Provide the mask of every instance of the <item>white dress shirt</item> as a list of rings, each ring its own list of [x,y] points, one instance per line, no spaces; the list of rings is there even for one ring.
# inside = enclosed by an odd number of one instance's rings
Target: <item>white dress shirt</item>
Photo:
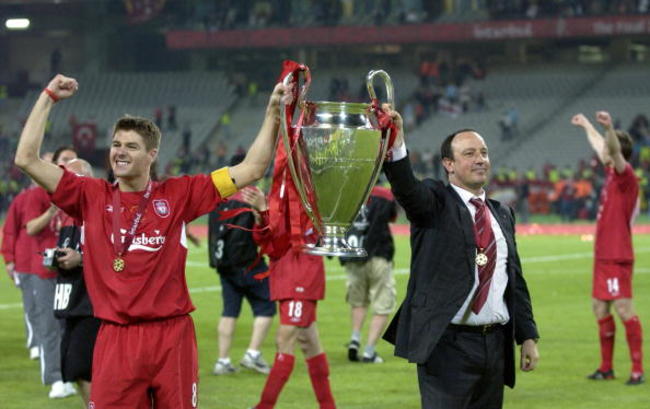
[[[475,281],[471,291],[463,304],[452,320],[452,324],[477,326],[491,324],[506,324],[510,318],[504,296],[508,281],[506,268],[508,253],[506,240],[494,214],[490,211],[491,226],[495,237],[497,249],[497,258],[494,272],[488,293],[488,297],[479,314],[475,314],[471,308],[479,283],[478,266],[475,266]],[[470,199],[475,198],[474,194],[453,184],[450,184],[458,194],[474,219],[476,212],[475,206],[470,203]],[[389,161],[393,162],[405,158],[408,154],[405,143],[399,147],[392,149],[392,156]],[[478,198],[485,202],[485,191]]]
[[[490,219],[491,225],[496,241],[496,250],[497,256],[495,268],[490,285],[487,300],[478,314],[474,313],[471,308],[479,283],[478,266],[475,266],[475,280],[474,285],[467,298],[459,310],[453,318],[451,323],[461,325],[470,325],[474,326],[499,323],[504,324],[508,322],[510,317],[504,298],[504,294],[507,286],[508,280],[506,269],[508,253],[507,244],[502,231],[494,215],[490,209]],[[478,197],[466,190],[455,185],[451,184],[452,188],[458,193],[474,220],[476,213],[476,207],[470,203],[470,199],[474,198],[478,198],[485,202],[485,190]]]

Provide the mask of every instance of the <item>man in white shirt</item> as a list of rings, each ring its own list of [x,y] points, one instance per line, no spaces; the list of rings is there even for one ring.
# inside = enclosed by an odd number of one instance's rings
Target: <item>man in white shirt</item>
[[[514,341],[522,345],[520,368],[524,371],[534,370],[539,357],[536,342],[539,337],[533,316],[530,298],[517,252],[514,231],[514,216],[512,210],[496,201],[486,198],[484,187],[488,182],[490,167],[487,145],[478,132],[471,129],[462,129],[448,136],[441,146],[441,159],[450,183],[429,179],[418,181],[412,172],[404,143],[401,118],[397,112],[391,111],[399,131],[392,152],[392,159],[383,166],[394,193],[411,223],[412,264],[406,297],[384,337],[395,346],[395,354],[417,364],[422,409],[482,409],[503,407],[503,385],[514,386]]]

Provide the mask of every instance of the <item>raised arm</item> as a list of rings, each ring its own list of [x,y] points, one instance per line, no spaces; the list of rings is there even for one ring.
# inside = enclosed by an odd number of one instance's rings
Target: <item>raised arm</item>
[[[33,236],[37,235],[46,227],[47,227],[57,211],[57,206],[51,205],[47,210],[37,217],[30,220],[26,223],[26,231],[28,235]]]
[[[620,143],[613,126],[611,117],[609,113],[605,111],[598,111],[596,114],[596,119],[598,123],[602,125],[605,130],[605,143],[607,148],[607,152],[612,161],[616,171],[619,174],[623,172],[627,163],[623,155]]]
[[[571,123],[576,126],[583,128],[590,144],[597,155],[602,164],[606,164],[609,160],[607,153],[605,150],[605,139],[584,115],[580,113],[573,116]]]
[[[15,164],[31,177],[37,183],[49,192],[54,192],[64,172],[55,165],[40,158],[40,151],[48,117],[53,106],[56,101],[70,97],[75,93],[78,87],[76,80],[59,74],[52,79],[46,88],[39,96],[27,120],[19,141],[15,157]]]
[[[383,170],[388,180],[391,185],[391,189],[396,199],[405,211],[406,216],[411,222],[420,223],[431,218],[437,206],[437,202],[431,190],[422,182],[416,178],[413,172],[405,150],[405,140],[401,115],[396,111],[392,110],[388,104],[384,104],[383,109],[387,111],[395,123],[398,131],[392,148],[393,154],[391,160],[385,160]],[[401,155],[397,152],[401,151]]]
[[[276,85],[270,97],[266,110],[264,121],[255,140],[249,149],[244,160],[239,164],[229,168],[229,172],[238,189],[240,189],[262,178],[271,160],[275,148],[276,138],[279,130],[280,110],[279,108],[281,103],[288,104],[292,98],[290,88],[280,83]]]

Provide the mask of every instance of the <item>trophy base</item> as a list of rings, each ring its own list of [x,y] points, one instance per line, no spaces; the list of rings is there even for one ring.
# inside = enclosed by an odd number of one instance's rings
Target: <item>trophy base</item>
[[[309,254],[324,256],[347,257],[359,257],[357,258],[367,257],[367,253],[363,247],[352,247],[347,243],[343,234],[344,230],[340,230],[335,227],[326,226],[327,234],[321,237],[318,244],[309,244],[304,246],[303,251]]]
[[[305,245],[303,251],[309,254],[314,255],[326,256],[343,257],[356,257],[360,258],[367,257],[367,253],[364,248],[342,247],[327,246]]]

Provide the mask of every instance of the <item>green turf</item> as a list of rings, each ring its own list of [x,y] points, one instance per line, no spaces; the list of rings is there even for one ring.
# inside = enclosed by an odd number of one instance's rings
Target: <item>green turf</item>
[[[592,242],[582,242],[577,236],[535,237],[520,237],[519,245],[541,335],[539,346],[541,361],[536,372],[523,374],[518,370],[517,389],[506,391],[505,408],[512,409],[556,408],[560,409],[603,408],[647,409],[650,405],[650,384],[633,387],[624,386],[630,367],[623,326],[617,321],[615,365],[619,378],[608,382],[587,381],[584,376],[597,367],[598,350],[595,323],[590,310],[591,254]],[[403,360],[392,357],[390,346],[382,341],[377,350],[388,361],[380,366],[348,363],[343,345],[349,335],[348,310],[344,301],[344,280],[338,263],[330,261],[328,267],[327,299],[319,305],[319,323],[322,339],[330,361],[332,386],[339,408],[414,409],[419,408],[414,367]],[[191,250],[188,278],[197,310],[193,315],[197,326],[200,360],[200,407],[205,408],[241,409],[255,405],[265,378],[259,374],[243,373],[225,377],[214,377],[210,373],[216,354],[215,326],[220,312],[220,299],[216,274],[205,265],[205,247]],[[81,403],[77,397],[56,401],[47,399],[48,389],[40,384],[38,363],[27,359],[24,340],[19,294],[3,274],[0,291],[0,409],[46,408],[79,408]],[[637,270],[635,278],[636,307],[646,328],[646,339],[650,339],[650,300],[646,294],[650,293],[650,236],[644,235],[635,238],[637,254]],[[303,359],[298,359],[293,375],[282,394],[278,406],[283,409],[316,408],[315,402]],[[397,268],[398,298],[403,298],[409,256],[407,239],[401,238],[398,242]],[[238,361],[244,351],[249,334],[250,312],[245,308],[236,336],[232,357]],[[274,353],[273,341],[270,337],[264,348],[264,355],[270,360]],[[646,340],[646,357],[650,350]]]

